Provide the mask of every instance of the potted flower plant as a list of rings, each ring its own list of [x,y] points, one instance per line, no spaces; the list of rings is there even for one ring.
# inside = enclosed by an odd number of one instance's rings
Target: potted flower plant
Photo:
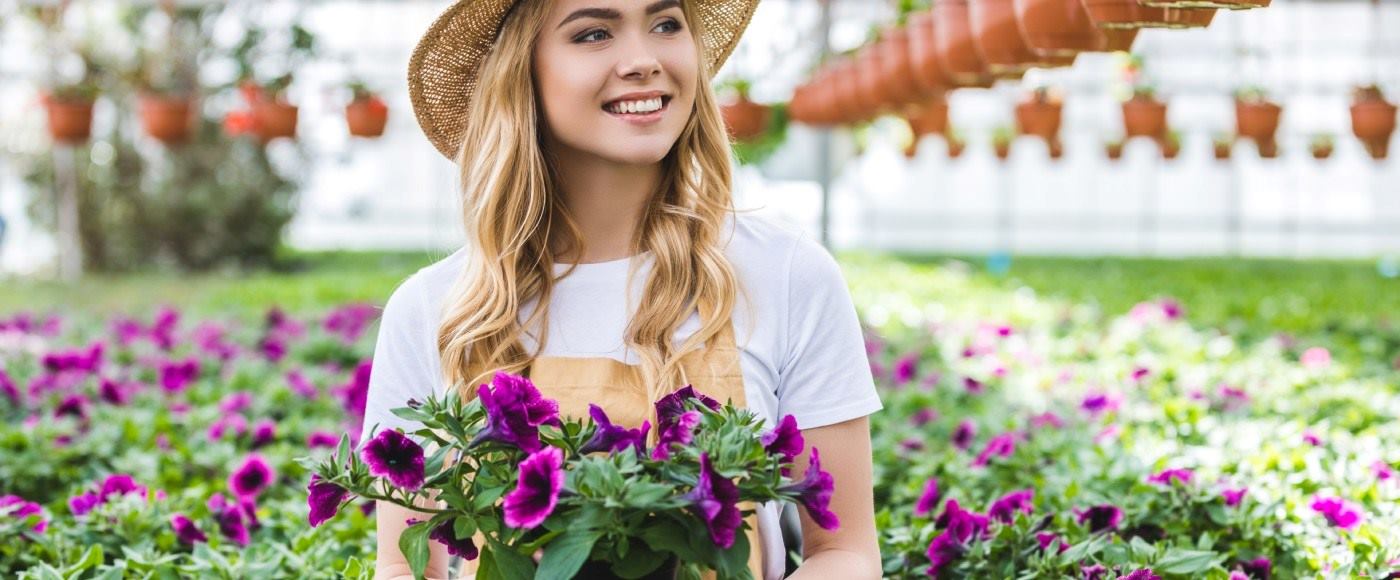
[[[97,85],[93,82],[84,80],[76,83],[59,85],[40,94],[40,99],[46,110],[49,132],[55,142],[73,145],[84,143],[90,138],[94,103],[99,93]]]
[[[739,141],[747,141],[758,137],[763,133],[767,125],[770,112],[769,106],[753,102],[749,97],[752,82],[745,78],[735,77],[720,86],[732,93],[729,99],[721,105],[721,112],[727,129],[732,138]]]
[[[961,131],[954,127],[950,127],[945,135],[947,146],[947,154],[950,159],[957,159],[962,155],[966,147],[966,142]]]
[[[1314,159],[1321,160],[1326,160],[1331,156],[1334,150],[1334,137],[1331,133],[1322,132],[1313,135],[1310,141],[1309,149]]]
[[[1249,86],[1236,91],[1235,99],[1237,134],[1259,143],[1273,142],[1281,120],[1282,107],[1269,99],[1266,91],[1260,86]]]
[[[1362,143],[1373,158],[1378,160],[1387,158],[1389,143],[1397,125],[1397,106],[1387,101],[1379,86],[1373,84],[1357,87],[1353,93],[1353,100],[1350,109],[1353,132]]]
[[[152,137],[167,145],[174,145],[188,141],[197,113],[197,75],[176,46],[167,52],[157,53],[153,55],[143,54],[140,73],[138,105],[144,131]],[[152,63],[152,57],[159,60]]]
[[[998,159],[1003,161],[1009,158],[1011,147],[1016,135],[1015,131],[1010,126],[999,126],[993,130],[992,139],[995,154]]]
[[[1175,129],[1169,129],[1160,142],[1161,152],[1164,159],[1169,160],[1173,160],[1178,157],[1181,147],[1181,133]]]
[[[1216,160],[1227,160],[1231,158],[1235,139],[1232,134],[1224,132],[1219,132],[1213,138],[1213,155]]]
[[[298,106],[287,101],[286,91],[293,79],[292,73],[287,73],[261,86],[260,94],[253,105],[253,110],[257,123],[257,134],[265,142],[281,137],[295,138],[298,118]]]
[[[990,87],[994,80],[983,57],[979,52],[975,42],[969,12],[969,0],[942,0],[933,4],[936,43],[938,48],[940,62],[951,81],[959,87]]]
[[[930,9],[913,13],[908,16],[907,25],[909,32],[909,48],[912,61],[913,79],[927,95],[934,95],[951,88],[954,83],[944,70],[937,44],[937,30],[934,12]]]
[[[1271,4],[1271,0],[1139,0],[1147,6],[1166,8],[1211,8],[1233,10],[1238,10],[1267,7]]]
[[[975,45],[993,74],[1019,74],[1037,64],[1039,56],[1031,49],[1018,26],[1015,8],[1011,0],[971,0],[969,13]]]
[[[1040,56],[1072,56],[1082,51],[1100,51],[1105,49],[1106,38],[1102,31],[1093,24],[1081,0],[1014,0],[1016,16],[1028,46]]]
[[[1125,136],[1129,139],[1136,137],[1145,137],[1157,139],[1165,135],[1167,128],[1167,104],[1157,99],[1154,88],[1147,85],[1139,85],[1134,87],[1132,97],[1122,104],[1122,110]]]
[[[1049,144],[1057,140],[1062,122],[1062,96],[1046,87],[1037,87],[1015,107],[1015,119],[1018,130],[1022,134],[1039,137]]]
[[[387,123],[388,110],[386,105],[378,94],[371,91],[363,81],[356,79],[347,84],[352,96],[351,101],[346,105],[345,112],[350,134],[357,137],[376,138],[382,136]]]
[[[1107,141],[1104,144],[1105,154],[1108,159],[1112,161],[1116,161],[1122,159],[1124,148],[1124,141],[1120,138]]]

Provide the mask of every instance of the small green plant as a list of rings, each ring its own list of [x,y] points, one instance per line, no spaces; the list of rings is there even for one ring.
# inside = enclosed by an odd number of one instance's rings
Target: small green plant
[[[95,100],[101,91],[98,85],[92,82],[80,81],[80,82],[60,84],[51,88],[49,94],[51,99],[62,102],[78,102],[89,103]]]
[[[1236,90],[1234,95],[1236,100],[1248,103],[1260,103],[1268,100],[1269,95],[1266,89],[1258,85],[1247,85]]]
[[[377,92],[370,89],[367,83],[356,76],[346,83],[346,88],[350,90],[352,94],[352,100],[357,102],[369,100],[378,96]]]
[[[1354,102],[1362,102],[1385,101],[1383,90],[1378,85],[1374,84],[1361,85],[1354,88],[1352,94]]]
[[[1011,126],[1002,125],[993,129],[992,136],[992,140],[995,145],[1002,146],[1008,145],[1016,138],[1016,132]]]
[[[1213,136],[1212,141],[1214,145],[1228,147],[1233,145],[1236,139],[1235,135],[1229,132],[1221,131],[1215,133]]]
[[[1329,132],[1320,132],[1312,135],[1310,142],[1310,146],[1315,150],[1320,149],[1331,149],[1335,143],[1335,136]]]

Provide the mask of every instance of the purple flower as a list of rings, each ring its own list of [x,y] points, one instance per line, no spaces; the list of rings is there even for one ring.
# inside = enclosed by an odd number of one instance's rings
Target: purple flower
[[[782,487],[779,491],[796,493],[799,501],[807,510],[811,519],[823,529],[834,530],[839,526],[839,520],[836,514],[830,511],[829,506],[834,489],[834,479],[830,474],[821,469],[818,449],[813,447],[811,451],[810,462],[803,479],[790,485]]]
[[[553,447],[547,447],[532,453],[520,463],[517,487],[505,496],[503,507],[506,525],[519,528],[533,528],[541,524],[554,510],[566,476],[562,470],[563,456],[561,449]]]
[[[1120,576],[1118,580],[1161,580],[1161,577],[1156,574],[1150,569],[1138,569],[1126,575]]]
[[[449,554],[460,557],[466,560],[474,560],[480,555],[477,547],[470,536],[458,539],[455,534],[455,527],[453,521],[449,520],[435,527],[429,534],[429,538],[446,546]]]
[[[369,467],[370,474],[385,477],[396,486],[411,491],[416,490],[423,484],[425,476],[425,463],[423,450],[420,445],[395,429],[382,429],[373,439],[366,444],[361,452],[361,457]]]
[[[243,461],[231,474],[228,481],[229,488],[235,496],[242,498],[256,496],[269,486],[275,480],[275,472],[263,457],[257,454],[250,454]]]
[[[928,574],[936,576],[941,568],[953,562],[966,551],[966,545],[972,541],[984,538],[987,533],[989,521],[986,516],[970,511],[963,510],[955,499],[950,499],[941,514],[935,522],[935,528],[944,530],[930,544],[927,553],[931,563]]]
[[[650,421],[644,421],[641,427],[636,429],[630,429],[613,424],[601,407],[590,403],[589,412],[597,427],[593,436],[579,450],[579,454],[620,451],[631,447],[639,454],[644,453],[647,435],[650,429]]]
[[[941,498],[941,494],[938,483],[936,478],[930,477],[926,483],[922,492],[915,505],[914,514],[921,517],[927,515],[932,512],[939,502]]]
[[[1111,504],[1104,504],[1091,507],[1085,510],[1075,510],[1077,522],[1082,525],[1086,525],[1091,533],[1112,530],[1116,529],[1121,522],[1123,514],[1121,509]]]
[[[911,424],[917,427],[921,427],[933,421],[937,420],[939,416],[937,412],[932,409],[926,408],[921,408],[912,415],[910,419]]]
[[[918,359],[917,353],[911,353],[903,356],[895,362],[894,380],[897,385],[902,385],[914,379],[917,375]]]
[[[220,531],[226,538],[240,546],[247,546],[251,538],[248,529],[250,523],[255,523],[252,507],[250,503],[231,503],[222,494],[216,493],[207,501],[207,506],[217,521]]]
[[[180,312],[168,307],[163,307],[157,314],[149,332],[152,341],[163,351],[169,351],[174,347],[175,341],[174,334],[180,318]]]
[[[970,393],[975,394],[979,394],[985,391],[985,384],[971,377],[964,377],[963,382],[965,390]]]
[[[1351,530],[1359,525],[1363,518],[1362,514],[1358,509],[1341,498],[1331,497],[1315,496],[1311,506],[1313,510],[1324,515],[1331,525],[1347,530]]]
[[[9,401],[10,405],[17,407],[21,405],[21,395],[17,386],[11,377],[7,374],[3,368],[0,368],[0,394]]]
[[[238,413],[251,406],[253,402],[254,398],[252,393],[247,391],[237,391],[225,395],[220,401],[218,405],[219,410],[226,414]]]
[[[499,371],[493,378],[491,386],[481,385],[478,390],[478,396],[488,416],[487,426],[479,432],[471,445],[475,445],[488,441],[514,445],[527,452],[538,452],[542,446],[538,433],[538,426],[546,424],[559,424],[558,405],[554,400],[544,398],[529,379]]]
[[[70,497],[67,503],[71,513],[75,516],[83,516],[102,503],[102,499],[97,494],[90,492],[86,492]]]
[[[99,398],[105,402],[114,405],[124,405],[130,401],[130,391],[126,386],[119,382],[109,378],[104,377],[100,380],[99,389]]]
[[[976,434],[976,424],[969,419],[965,419],[957,425],[951,439],[952,444],[957,448],[964,451],[970,447]]]
[[[721,407],[718,401],[702,394],[695,390],[690,384],[659,399],[654,404],[658,421],[658,430],[664,434],[667,425],[677,420],[679,416],[688,411],[686,401],[695,400],[712,410],[717,410]]]
[[[1323,440],[1316,433],[1311,430],[1304,430],[1303,437],[1304,441],[1308,444],[1315,447],[1319,447],[1323,445]]]
[[[1388,463],[1383,460],[1376,460],[1371,466],[1376,478],[1380,481],[1387,481],[1395,478],[1395,473],[1392,467]]]
[[[207,437],[211,440],[216,440],[220,439],[228,432],[232,431],[235,436],[240,436],[247,432],[248,428],[247,421],[241,414],[232,414],[221,418],[211,423],[206,432]]]
[[[54,414],[55,417],[72,416],[76,418],[80,421],[86,422],[89,417],[88,411],[89,403],[88,399],[81,394],[73,394],[63,399],[55,409]]]
[[[669,458],[672,445],[687,445],[691,443],[694,429],[701,421],[701,414],[697,411],[687,411],[677,416],[663,422],[664,426],[660,434],[658,442],[652,452],[652,459],[657,460],[664,460]]]
[[[378,316],[378,308],[372,304],[356,303],[342,306],[332,311],[323,322],[323,329],[328,333],[336,336],[345,344],[352,344],[362,335],[369,322]]]
[[[1053,412],[1048,412],[1042,413],[1031,417],[1031,426],[1034,428],[1040,428],[1048,426],[1056,428],[1063,428],[1066,423],[1060,416]]]
[[[8,513],[9,517],[15,519],[25,519],[32,515],[42,514],[42,508],[38,503],[27,501],[22,497],[15,495],[5,495],[0,498],[0,511],[4,511],[8,509],[14,509]],[[39,522],[31,529],[38,533],[43,533],[47,526],[48,520],[41,518]]]
[[[1247,492],[1248,488],[1244,487],[1239,488],[1230,488],[1222,491],[1222,496],[1227,507],[1236,507],[1241,503]]]
[[[287,343],[279,336],[273,334],[264,337],[258,342],[257,347],[260,354],[268,361],[274,363],[280,362],[286,355],[288,351]]]
[[[1024,489],[1011,492],[994,501],[988,510],[988,515],[994,519],[1006,523],[1014,523],[1016,511],[1028,514],[1033,512],[1033,503],[1034,489]]]
[[[339,437],[333,433],[322,431],[315,431],[307,435],[306,444],[309,448],[327,447],[335,447],[339,441]]]
[[[805,441],[798,427],[795,417],[789,414],[784,416],[776,428],[762,435],[761,440],[766,450],[770,455],[779,454],[783,456],[783,463],[791,463],[801,454],[805,447]],[[789,472],[789,467],[782,467],[782,474],[786,476]]]
[[[985,466],[992,457],[1008,457],[1012,455],[1016,448],[1016,441],[1017,437],[1015,432],[1008,432],[994,437],[989,441],[984,449],[975,459],[971,465],[975,467]]]
[[[76,371],[84,373],[95,373],[101,368],[105,346],[103,342],[99,341],[94,343],[87,348],[46,354],[41,358],[41,363],[49,373],[61,373],[67,371]]]
[[[964,543],[957,541],[951,532],[945,530],[933,538],[926,552],[926,556],[930,561],[930,565],[925,572],[931,577],[936,578],[944,567],[956,561],[966,550]]]
[[[1151,475],[1147,477],[1147,482],[1162,485],[1171,486],[1174,482],[1178,482],[1184,485],[1189,485],[1194,475],[1193,470],[1182,468],[1176,469],[1167,469]]]
[[[369,383],[372,372],[372,359],[366,359],[357,365],[349,381],[336,389],[336,393],[341,399],[343,408],[353,417],[363,418],[366,410]]]
[[[1136,382],[1140,381],[1150,374],[1150,370],[1144,367],[1139,366],[1134,369],[1132,373],[1132,380]]]
[[[1270,559],[1266,557],[1260,557],[1250,560],[1241,562],[1240,565],[1244,573],[1250,578],[1257,580],[1269,580],[1271,577],[1272,563]]]
[[[276,422],[270,419],[263,419],[256,424],[253,430],[253,436],[252,447],[257,448],[267,445],[275,439],[276,433]]]
[[[199,375],[199,361],[193,357],[180,362],[170,361],[162,362],[159,368],[160,384],[167,393],[177,393],[187,388]]]
[[[349,495],[348,491],[340,486],[320,478],[319,474],[313,474],[308,487],[308,504],[309,508],[308,521],[311,527],[316,527],[336,514],[340,506]]]
[[[285,377],[288,383],[289,389],[307,399],[314,399],[319,395],[317,387],[299,371],[293,370],[286,373]]]
[[[105,503],[113,496],[119,496],[134,493],[145,494],[146,488],[136,483],[132,476],[125,474],[112,474],[106,478],[101,486],[99,494],[101,502]]]
[[[1084,398],[1080,405],[1081,409],[1085,411],[1092,416],[1096,416],[1104,412],[1111,411],[1117,409],[1120,402],[1118,398],[1108,393],[1095,393],[1089,395]]]
[[[1084,580],[1097,580],[1107,573],[1107,569],[1101,564],[1094,564],[1089,566],[1082,566],[1081,571],[1084,576]]]
[[[178,540],[182,543],[189,545],[199,542],[207,542],[207,538],[205,534],[197,528],[193,522],[185,515],[176,513],[170,517],[170,523],[172,528],[175,532]]]
[[[699,512],[705,521],[711,539],[714,544],[726,549],[732,547],[737,533],[742,523],[742,516],[737,504],[739,497],[738,487],[733,481],[718,474],[714,470],[707,453],[702,453],[700,473],[695,488],[685,496]]]
[[[1039,547],[1042,551],[1049,549],[1052,543],[1058,545],[1057,553],[1063,553],[1069,549],[1069,545],[1062,540],[1059,540],[1057,534],[1052,532],[1040,532],[1034,535]]]

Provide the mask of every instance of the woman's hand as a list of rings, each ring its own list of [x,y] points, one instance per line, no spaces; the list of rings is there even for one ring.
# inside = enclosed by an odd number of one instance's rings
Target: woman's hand
[[[807,448],[795,461],[794,474],[799,476],[809,465],[810,449],[815,448],[820,450],[823,469],[831,474],[834,481],[834,491],[829,509],[839,517],[839,527],[833,531],[824,530],[811,520],[805,509],[800,509],[803,540],[803,564],[790,578],[799,579],[840,578],[844,580],[878,579],[883,574],[874,519],[872,460],[872,451],[868,418],[863,417],[836,424],[802,431]]]

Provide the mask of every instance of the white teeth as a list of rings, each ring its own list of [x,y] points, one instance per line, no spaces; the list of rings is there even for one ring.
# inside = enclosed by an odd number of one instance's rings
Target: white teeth
[[[615,113],[632,114],[653,112],[662,108],[662,98],[658,97],[652,99],[641,101],[632,101],[616,103],[608,107],[608,110]]]

